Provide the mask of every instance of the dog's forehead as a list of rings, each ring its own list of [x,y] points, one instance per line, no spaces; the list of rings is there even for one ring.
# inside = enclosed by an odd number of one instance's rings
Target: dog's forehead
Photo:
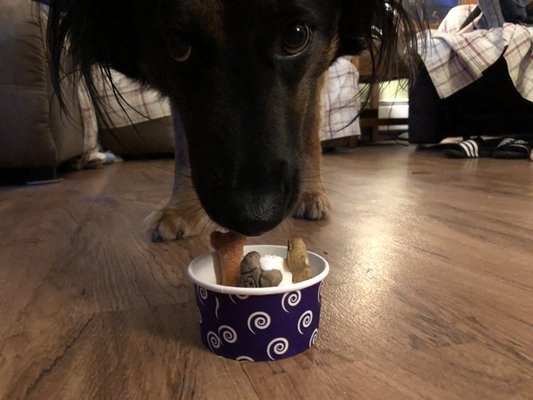
[[[183,25],[187,26],[192,24],[202,28],[202,30],[218,40],[224,40],[224,0],[186,0],[179,2],[179,7],[180,11],[179,16]]]
[[[198,28],[216,38],[224,41],[228,28],[243,30],[248,27],[257,31],[274,19],[297,10],[306,10],[318,12],[328,3],[318,0],[185,0],[178,3],[183,17],[186,23],[193,24]]]

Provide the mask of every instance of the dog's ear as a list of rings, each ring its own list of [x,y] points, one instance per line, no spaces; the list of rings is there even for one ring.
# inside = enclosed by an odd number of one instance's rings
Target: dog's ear
[[[416,53],[416,33],[424,26],[425,14],[421,8],[416,5],[421,2],[414,0],[339,0],[341,5],[341,12],[339,22],[339,45],[338,56],[347,55],[356,55],[364,50],[368,50],[372,57],[375,69],[386,70],[398,60],[406,61],[406,54],[410,56]]]
[[[74,71],[79,71],[91,87],[93,66],[98,65],[108,72],[111,67],[134,79],[143,80],[143,74],[140,67],[143,41],[141,26],[145,26],[149,18],[149,10],[139,10],[153,2],[135,0],[128,2],[108,0],[51,0],[48,22],[47,38],[50,61],[51,79],[58,97],[62,101],[60,83],[63,75],[71,72],[70,67]],[[64,69],[65,56],[68,52],[69,70]],[[137,21],[141,16],[146,17],[145,21]]]

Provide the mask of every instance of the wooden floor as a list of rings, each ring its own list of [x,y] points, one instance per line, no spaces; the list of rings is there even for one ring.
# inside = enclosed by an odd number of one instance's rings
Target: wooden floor
[[[325,155],[324,172],[334,210],[329,222],[290,221],[270,234],[249,242],[283,244],[289,236],[303,235],[312,250],[325,255],[333,268],[324,288],[322,334],[315,348],[293,359],[263,364],[239,363],[218,358],[205,351],[200,342],[192,289],[184,270],[189,260],[208,250],[207,236],[168,244],[152,244],[141,230],[143,217],[169,196],[172,179],[172,161],[138,161],[67,175],[64,183],[40,187],[0,188],[0,399],[66,399],[394,399],[533,399],[533,163],[527,161],[447,160],[440,154],[396,146],[375,146]]]

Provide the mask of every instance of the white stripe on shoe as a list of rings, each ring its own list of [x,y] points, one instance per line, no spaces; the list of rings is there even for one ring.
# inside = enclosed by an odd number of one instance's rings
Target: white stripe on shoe
[[[469,143],[473,146],[474,150],[474,154],[476,158],[479,158],[479,146],[478,142],[474,141],[475,140],[470,140]]]
[[[497,147],[498,147],[498,148],[506,145],[510,143],[515,141],[515,139],[513,138],[506,138],[504,139],[499,143]]]
[[[479,158],[479,146],[477,142],[473,140],[468,140],[460,143],[460,144],[465,150],[468,149],[468,151],[466,151],[468,157],[473,158]]]
[[[472,158],[473,157],[472,155],[470,146],[467,145],[466,142],[460,142],[459,144],[463,149],[465,151],[466,155],[468,158]]]

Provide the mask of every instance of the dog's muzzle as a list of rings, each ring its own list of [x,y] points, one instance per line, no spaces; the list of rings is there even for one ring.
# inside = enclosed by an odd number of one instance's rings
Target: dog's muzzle
[[[269,173],[253,174],[235,181],[235,185],[212,185],[207,193],[199,187],[198,192],[201,202],[208,214],[215,222],[224,227],[247,236],[259,236],[271,230],[281,223],[284,219],[290,215],[298,197],[299,189],[299,172],[288,168],[287,164],[283,162],[283,167],[273,172],[271,168]]]
[[[229,196],[226,203],[221,204],[221,210],[224,214],[219,218],[220,224],[229,229],[247,236],[257,236],[265,233],[271,230],[281,223],[288,216],[287,202],[283,195],[278,196],[270,194],[260,195],[256,194],[234,193]]]

